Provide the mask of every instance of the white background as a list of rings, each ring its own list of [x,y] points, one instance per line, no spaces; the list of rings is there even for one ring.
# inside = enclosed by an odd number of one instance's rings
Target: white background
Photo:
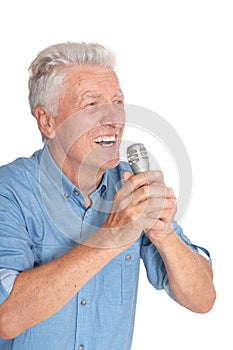
[[[233,55],[232,46],[233,27],[231,1],[199,0],[194,1],[180,0],[149,1],[125,0],[112,1],[108,0],[88,1],[19,0],[1,2],[0,16],[1,52],[0,56],[1,78],[0,85],[1,91],[0,164],[4,164],[20,156],[30,156],[34,151],[42,146],[35,122],[30,112],[27,100],[27,70],[30,63],[40,50],[51,44],[66,41],[88,41],[102,43],[115,51],[119,56],[118,72],[127,102],[151,109],[167,120],[176,130],[182,139],[188,151],[192,164],[194,181],[192,200],[182,224],[185,233],[195,242],[208,248],[212,255],[216,289],[218,294],[216,304],[211,312],[204,315],[194,314],[178,305],[167,297],[164,292],[156,292],[147,282],[143,268],[141,272],[133,349],[176,349],[183,350],[219,348],[232,349],[231,331],[232,299],[231,293],[232,261],[231,257],[232,215],[233,194],[232,189],[232,128],[230,122],[232,118]]]

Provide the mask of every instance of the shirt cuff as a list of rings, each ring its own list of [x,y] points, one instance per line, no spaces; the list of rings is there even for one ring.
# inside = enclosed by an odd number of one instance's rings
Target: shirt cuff
[[[2,286],[9,295],[12,289],[16,278],[19,273],[19,272],[15,270],[5,269],[0,269],[0,281]]]

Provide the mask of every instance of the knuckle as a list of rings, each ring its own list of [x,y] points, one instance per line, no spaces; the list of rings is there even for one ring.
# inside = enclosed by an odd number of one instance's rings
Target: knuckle
[[[142,192],[142,196],[143,195],[147,197],[149,193],[149,186],[145,185],[141,187],[140,190]]]
[[[174,192],[175,191],[171,188],[167,187],[167,194],[171,197],[175,197]]]
[[[165,197],[167,192],[167,188],[162,182],[160,185],[160,190],[162,195]]]
[[[154,172],[154,176],[155,176],[157,181],[163,181],[163,176],[164,178],[163,173],[161,170],[157,170]]]
[[[156,182],[154,183],[153,183],[152,187],[154,191],[157,195],[164,196],[166,195],[166,186],[161,182]]]

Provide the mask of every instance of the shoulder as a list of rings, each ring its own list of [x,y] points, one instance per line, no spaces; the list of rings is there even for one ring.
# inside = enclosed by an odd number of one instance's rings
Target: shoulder
[[[5,189],[10,188],[12,189],[21,185],[25,185],[26,179],[27,179],[29,174],[36,176],[37,171],[38,171],[41,154],[42,150],[40,150],[33,153],[34,154],[30,157],[22,157],[18,158],[10,163],[6,164],[7,165],[0,166],[0,182],[1,192]]]

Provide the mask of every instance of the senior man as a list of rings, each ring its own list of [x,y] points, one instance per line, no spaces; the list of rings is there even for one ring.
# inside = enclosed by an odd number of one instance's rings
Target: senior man
[[[29,100],[32,113],[36,119],[45,144],[42,150],[37,151],[29,158],[21,158],[0,168],[0,350],[74,350],[111,350],[130,349],[132,342],[140,259],[144,262],[150,283],[157,289],[163,289],[178,303],[194,312],[201,313],[208,312],[214,304],[215,294],[211,264],[207,259],[198,253],[198,249],[183,233],[181,228],[174,220],[176,200],[172,189],[164,185],[162,172],[155,170],[132,176],[128,163],[119,161],[119,148],[125,123],[124,98],[115,70],[115,59],[113,53],[99,44],[77,43],[68,42],[51,46],[40,52],[30,66]]]

